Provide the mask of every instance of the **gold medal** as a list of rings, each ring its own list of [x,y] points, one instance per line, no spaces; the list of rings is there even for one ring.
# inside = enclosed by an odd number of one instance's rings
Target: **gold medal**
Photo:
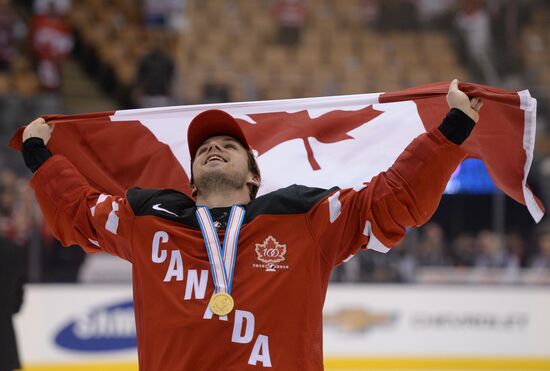
[[[209,305],[213,313],[217,315],[222,316],[229,314],[233,309],[234,305],[234,301],[232,297],[228,293],[224,292],[218,292],[211,297]]]
[[[230,294],[232,290],[232,284],[237,254],[238,238],[240,228],[244,220],[245,208],[237,205],[233,205],[227,226],[223,247],[220,244],[218,234],[207,206],[197,205],[196,216],[202,232],[208,257],[211,267],[211,271],[215,290],[208,304],[211,312],[219,316],[224,316],[230,313],[234,307],[234,301]]]

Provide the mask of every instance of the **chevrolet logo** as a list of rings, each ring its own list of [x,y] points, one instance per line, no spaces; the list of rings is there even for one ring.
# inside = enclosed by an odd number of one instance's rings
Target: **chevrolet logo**
[[[373,327],[390,325],[394,322],[397,316],[395,314],[387,313],[377,313],[371,312],[362,308],[344,308],[335,312],[324,315],[324,325],[333,326],[343,331],[350,332],[360,332],[367,331]]]

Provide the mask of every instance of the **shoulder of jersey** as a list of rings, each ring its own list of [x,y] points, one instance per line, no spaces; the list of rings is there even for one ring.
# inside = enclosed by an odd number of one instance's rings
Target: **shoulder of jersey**
[[[128,190],[126,196],[136,216],[152,215],[175,221],[198,228],[195,216],[195,201],[180,191],[168,189],[144,189],[136,187]],[[323,199],[338,189],[337,187],[326,189],[316,188],[299,185],[292,185],[261,196],[251,202],[247,207],[244,223],[248,223],[254,218],[263,214],[296,214],[305,213]]]
[[[189,197],[183,193],[172,189],[144,189],[137,187],[129,189],[125,195],[130,204],[135,215],[137,216],[154,215],[164,217],[178,218],[185,214],[185,211],[194,211],[195,202]]]
[[[251,202],[247,208],[247,216],[250,218],[263,214],[299,214],[307,212],[323,199],[339,189],[335,187],[328,189],[317,188],[294,184],[290,186],[274,191],[259,197]]]

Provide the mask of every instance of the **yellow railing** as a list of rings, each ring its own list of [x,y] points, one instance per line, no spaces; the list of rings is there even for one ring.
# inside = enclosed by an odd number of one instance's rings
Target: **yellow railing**
[[[421,371],[425,370],[458,371],[550,371],[550,359],[518,358],[327,358],[325,362],[325,371],[385,371],[389,370],[398,371]],[[23,371],[138,371],[137,365],[132,363],[68,363],[66,364],[29,364],[24,366]]]

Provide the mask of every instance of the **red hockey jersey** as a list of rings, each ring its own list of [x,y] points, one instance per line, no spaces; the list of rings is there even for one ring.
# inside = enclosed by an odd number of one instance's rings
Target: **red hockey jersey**
[[[436,129],[415,138],[389,170],[352,189],[320,189],[295,185],[261,196],[248,204],[239,240],[232,294],[236,308],[224,318],[213,315],[207,306],[214,289],[203,238],[195,217],[195,202],[184,194],[171,190],[131,189],[123,196],[102,194],[92,187],[66,158],[56,154],[42,165],[32,178],[32,184],[47,221],[55,236],[65,245],[79,244],[88,252],[106,251],[133,263],[133,287],[140,371],[217,370],[250,370],[266,368],[277,370],[323,370],[322,310],[331,269],[363,248],[386,252],[404,236],[406,227],[418,226],[427,221],[436,209],[447,182],[455,168],[465,158],[465,152],[458,146],[450,142]]]

